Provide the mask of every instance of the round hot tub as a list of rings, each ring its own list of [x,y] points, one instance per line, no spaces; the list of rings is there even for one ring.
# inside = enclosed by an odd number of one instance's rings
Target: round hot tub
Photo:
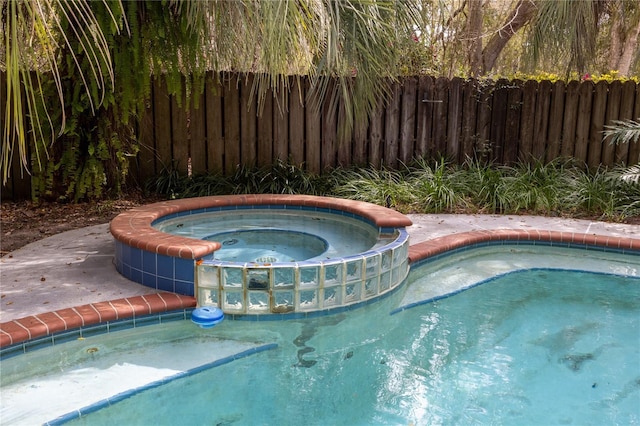
[[[116,267],[126,278],[160,290],[166,290],[196,297],[200,306],[214,306],[231,315],[298,314],[348,307],[374,299],[395,289],[405,278],[409,271],[408,256],[409,239],[405,227],[412,224],[406,216],[387,208],[362,202],[324,197],[285,195],[253,195],[208,197],[170,201],[143,206],[121,214],[111,222],[111,231],[116,240]]]

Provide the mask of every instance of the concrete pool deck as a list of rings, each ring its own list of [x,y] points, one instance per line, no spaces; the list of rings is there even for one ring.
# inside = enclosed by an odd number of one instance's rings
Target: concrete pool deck
[[[28,245],[0,258],[0,347],[93,323],[117,320],[122,318],[195,307],[195,298],[171,293],[158,293],[153,289],[127,280],[117,272],[113,263],[115,245],[107,223],[58,234]],[[482,240],[510,239],[571,242],[634,250],[640,250],[640,226],[584,220],[530,216],[488,215],[436,215],[408,215],[414,224],[408,228],[411,240],[410,256],[419,256]]]

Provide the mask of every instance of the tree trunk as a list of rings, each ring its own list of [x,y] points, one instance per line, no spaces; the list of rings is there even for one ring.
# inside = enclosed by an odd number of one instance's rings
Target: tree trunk
[[[511,11],[501,29],[493,35],[483,50],[483,73],[487,73],[491,71],[495,64],[499,55],[508,42],[516,32],[522,28],[534,15],[537,10],[535,0],[519,0],[513,10]]]
[[[478,77],[482,71],[482,41],[481,37],[482,31],[482,2],[477,0],[473,0],[469,2],[469,14],[467,20],[467,26],[468,48],[470,71],[472,77]]]
[[[622,76],[628,76],[633,59],[634,55],[637,51],[638,47],[638,39],[640,35],[640,19],[635,27],[628,35],[624,41],[622,47],[622,52],[619,58],[618,63],[616,68]]]

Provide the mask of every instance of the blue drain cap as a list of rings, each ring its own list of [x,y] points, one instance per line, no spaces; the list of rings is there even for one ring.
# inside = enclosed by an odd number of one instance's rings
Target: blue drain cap
[[[221,322],[224,318],[224,313],[220,308],[208,306],[197,308],[192,312],[192,316],[191,318],[192,322],[202,328],[210,328]]]

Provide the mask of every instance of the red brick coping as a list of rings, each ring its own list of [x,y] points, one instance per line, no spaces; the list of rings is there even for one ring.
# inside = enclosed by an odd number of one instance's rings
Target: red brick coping
[[[394,228],[411,226],[412,222],[407,216],[387,208],[368,203],[352,200],[306,195],[289,195],[264,194],[260,195],[235,195],[202,197],[167,201],[141,206],[122,213],[111,222],[110,231],[115,239],[129,246],[159,254],[187,259],[199,259],[221,247],[219,242],[201,240],[173,235],[159,231],[151,226],[154,221],[165,216],[186,211],[233,206],[245,206],[288,205],[321,208],[349,212],[372,221],[378,228]]]
[[[10,321],[0,324],[0,347],[3,347],[59,332],[102,322],[195,307],[196,303],[195,298],[171,293],[159,293],[98,303],[41,314]],[[640,239],[556,231],[520,230],[488,230],[462,233],[441,237],[410,246],[409,251],[410,262],[414,263],[419,260],[461,247],[478,243],[494,241],[531,241],[567,243],[633,251],[640,251]]]

